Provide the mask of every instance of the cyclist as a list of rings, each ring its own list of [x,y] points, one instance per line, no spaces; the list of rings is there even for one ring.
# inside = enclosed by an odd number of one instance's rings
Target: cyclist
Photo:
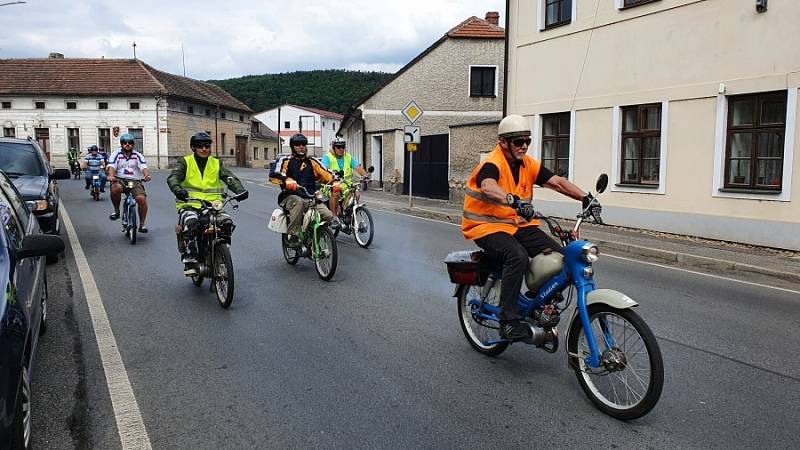
[[[328,184],[334,181],[334,176],[317,160],[307,156],[307,139],[302,133],[292,135],[289,141],[291,156],[284,156],[278,159],[269,175],[269,180],[275,184],[281,184],[282,190],[278,198],[278,202],[281,207],[288,211],[289,217],[288,225],[289,245],[295,247],[300,245],[299,238],[301,222],[304,210],[304,200],[315,192],[317,182]],[[324,221],[329,221],[334,227],[338,223],[331,211],[322,203],[313,203]],[[338,192],[340,188],[339,183],[334,183],[332,190]],[[298,191],[301,186],[308,192]]]
[[[354,170],[357,173],[364,179],[369,180],[369,173],[358,162],[356,158],[346,151],[346,142],[340,138],[336,138],[332,143],[332,149],[324,155],[322,162],[323,166],[334,173],[341,171],[343,174],[341,178],[342,188],[344,191],[352,182],[352,175]],[[329,208],[335,217],[338,213],[338,209],[340,194],[339,192],[332,192],[329,202]]]
[[[120,148],[111,155],[108,164],[108,180],[111,184],[111,196],[114,212],[109,216],[110,220],[117,220],[120,216],[119,207],[123,188],[122,184],[132,180],[134,184],[130,195],[134,195],[138,207],[140,224],[138,229],[139,233],[148,233],[145,223],[148,209],[145,190],[142,181],[149,181],[151,177],[144,156],[139,152],[133,149],[135,143],[133,134],[125,133],[120,136]]]
[[[92,145],[87,149],[89,153],[81,163],[81,168],[86,171],[85,177],[85,189],[89,189],[90,187],[92,176],[96,174],[100,176],[100,192],[104,192],[106,180],[106,172],[105,174],[106,163],[102,156],[98,152],[99,148],[95,145]]]
[[[518,317],[517,300],[530,257],[535,256],[548,248],[558,252],[562,252],[562,247],[540,229],[538,220],[533,220],[535,212],[531,203],[534,191],[533,185],[544,186],[576,200],[583,201],[584,208],[590,204],[593,197],[565,178],[555,175],[538,161],[526,155],[531,140],[529,122],[525,117],[518,115],[509,115],[500,122],[498,130],[498,143],[483,162],[479,163],[468,179],[463,211],[462,230],[465,239],[472,240],[493,259],[502,262],[502,284],[499,302],[500,334],[504,339],[523,339],[529,335],[531,329]],[[600,204],[592,208],[599,214]]]
[[[238,178],[229,170],[223,166],[221,161],[214,157],[210,156],[212,139],[206,132],[199,132],[190,137],[190,146],[193,153],[178,160],[177,164],[167,179],[167,184],[177,199],[178,223],[176,230],[178,237],[178,244],[184,266],[184,275],[191,276],[197,274],[196,265],[198,258],[197,232],[201,203],[192,199],[200,199],[208,201],[221,200],[224,191],[223,182],[238,196],[238,200],[245,200],[249,195]],[[221,214],[222,220],[220,227],[230,227],[232,233],[233,220],[226,214]]]

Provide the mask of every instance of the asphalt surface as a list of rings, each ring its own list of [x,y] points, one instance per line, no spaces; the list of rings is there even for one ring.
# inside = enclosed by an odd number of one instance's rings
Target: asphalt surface
[[[797,289],[779,290],[606,255],[595,265],[598,286],[621,290],[641,303],[637,310],[658,336],[666,367],[664,393],[652,413],[634,422],[620,422],[597,411],[584,396],[561,350],[555,356],[518,343],[495,359],[473,352],[460,331],[450,284],[442,260],[448,252],[471,247],[452,224],[430,221],[372,207],[377,232],[370,250],[359,249],[350,236],[339,237],[339,267],[331,283],[319,280],[309,259],[290,267],[282,258],[279,236],[266,230],[265,223],[275,205],[277,190],[248,181],[251,198],[231,213],[237,225],[232,246],[237,295],[229,311],[220,308],[206,286],[197,289],[182,274],[174,238],[175,209],[165,183],[166,173],[158,173],[147,187],[150,200],[149,232],[133,247],[124,239],[118,222],[108,221],[109,202],[93,203],[80,182],[62,182],[62,202],[75,225],[101,295],[153,448],[476,448],[492,446],[594,448],[604,446],[627,448],[793,448],[800,412],[800,365],[792,350],[800,345],[800,294]],[[120,443],[81,284],[69,249],[62,261],[49,267],[51,322],[34,376],[34,440],[45,448],[118,448]],[[263,180],[264,171],[252,171],[254,180]]]

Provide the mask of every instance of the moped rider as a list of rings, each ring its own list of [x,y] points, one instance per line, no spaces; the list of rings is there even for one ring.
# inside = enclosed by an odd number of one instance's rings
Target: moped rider
[[[105,192],[106,176],[106,163],[103,157],[98,153],[99,149],[96,145],[92,145],[87,148],[89,153],[81,163],[81,168],[86,172],[84,177],[85,179],[85,189],[89,189],[93,175],[99,175],[100,179],[100,192]]]
[[[109,216],[110,220],[117,220],[120,216],[119,207],[123,188],[122,183],[133,181],[132,193],[138,206],[140,224],[138,229],[139,233],[147,233],[148,229],[145,225],[148,207],[146,197],[146,193],[142,181],[148,182],[151,178],[144,156],[139,152],[134,150],[135,138],[131,133],[125,133],[120,136],[121,148],[112,154],[108,163],[108,180],[111,184],[111,196],[114,212]]]
[[[198,199],[210,202],[222,199],[225,184],[238,196],[238,200],[245,200],[249,195],[239,179],[216,158],[210,155],[212,139],[206,132],[199,132],[190,137],[190,146],[193,153],[181,158],[167,179],[167,184],[177,199],[176,207],[178,211],[178,225],[176,229],[185,275],[190,276],[197,274],[196,265],[198,261],[198,238],[199,213],[203,205]],[[230,227],[232,232],[233,221],[227,214],[221,213],[221,227]]]
[[[334,173],[343,172],[341,179],[342,191],[345,191],[352,183],[352,177],[354,171],[360,175],[364,180],[369,180],[369,174],[357,160],[356,158],[346,151],[346,140],[337,137],[332,143],[332,149],[324,155],[322,162],[323,166]],[[339,200],[341,196],[339,192],[332,192],[329,202],[329,208],[335,217],[338,213]]]
[[[540,229],[538,220],[532,220],[536,214],[531,203],[535,185],[547,187],[573,199],[583,201],[584,208],[591,204],[593,197],[568,180],[553,173],[539,162],[526,154],[531,141],[531,133],[528,119],[519,115],[509,115],[500,122],[498,130],[498,143],[483,162],[479,163],[472,172],[466,185],[462,224],[462,233],[466,239],[472,240],[494,260],[502,262],[502,282],[499,302],[500,334],[504,339],[517,340],[529,337],[531,329],[518,316],[518,295],[531,258],[548,249],[562,253],[562,247]],[[601,206],[595,201],[591,209],[599,216]]]
[[[299,237],[302,218],[305,210],[304,199],[308,199],[317,189],[317,182],[326,184],[333,183],[332,190],[336,192],[340,191],[339,183],[334,181],[334,175],[323,166],[318,160],[307,156],[307,149],[308,139],[302,134],[293,134],[289,141],[291,156],[284,156],[278,159],[269,175],[269,180],[275,184],[280,184],[282,191],[279,195],[278,204],[288,212],[288,235],[289,245],[296,248],[300,246]],[[333,227],[339,223],[330,210],[323,203],[314,203],[312,207],[318,211],[324,221],[329,221]],[[305,188],[305,192],[298,190],[301,186]]]
[[[71,147],[68,152],[68,161],[70,168],[71,172],[75,173],[77,167],[79,167],[79,163],[78,158],[79,158],[79,154],[78,150],[73,147]]]

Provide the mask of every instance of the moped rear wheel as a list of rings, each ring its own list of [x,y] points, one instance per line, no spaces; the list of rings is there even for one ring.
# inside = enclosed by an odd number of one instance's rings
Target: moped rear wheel
[[[352,223],[355,238],[358,245],[363,248],[368,248],[373,239],[374,235],[373,219],[369,210],[365,207],[361,206],[355,212],[353,216],[353,225]]]
[[[466,286],[460,286],[458,300],[458,312],[462,330],[468,342],[478,352],[488,356],[495,356],[501,354],[510,344],[499,336],[499,323],[480,319],[473,314],[473,305],[480,302],[482,286]],[[499,289],[492,288],[484,303],[497,306],[499,302]]]
[[[232,302],[234,293],[234,272],[231,255],[227,244],[219,243],[214,246],[213,269],[213,281],[217,298],[220,305],[224,308],[228,308]]]
[[[281,241],[283,254],[288,264],[295,265],[298,261],[300,257],[300,248],[290,248],[288,244],[288,234],[283,232]]]
[[[588,310],[590,325],[603,360],[608,361],[595,368],[589,367],[586,360],[590,353],[586,335],[579,315],[575,316],[571,329],[568,344],[571,365],[584,392],[598,409],[611,416],[621,420],[632,420],[643,416],[653,409],[659,400],[662,391],[664,370],[662,356],[655,336],[641,317],[630,309],[617,309],[604,304],[590,305]],[[614,345],[611,349],[607,347],[604,333],[613,338]]]
[[[337,266],[337,260],[338,258],[336,241],[328,227],[320,227],[317,231],[317,240],[319,251],[318,257],[315,260],[315,267],[319,277],[325,281],[329,281],[334,276]]]

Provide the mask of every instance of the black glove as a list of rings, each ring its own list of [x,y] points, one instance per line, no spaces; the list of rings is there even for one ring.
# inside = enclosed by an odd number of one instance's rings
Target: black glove
[[[175,197],[179,199],[179,200],[186,201],[189,199],[189,193],[187,190],[183,189],[179,189],[174,193]]]
[[[516,206],[516,211],[518,215],[528,221],[530,221],[537,214],[532,204],[525,202],[519,202],[517,208]]]
[[[587,214],[594,219],[595,223],[604,224],[601,217],[602,207],[598,201],[588,192],[583,198],[582,203],[584,211],[588,208]]]
[[[238,194],[237,193],[236,199],[237,201],[241,201],[246,200],[249,196],[249,191],[245,190]]]

